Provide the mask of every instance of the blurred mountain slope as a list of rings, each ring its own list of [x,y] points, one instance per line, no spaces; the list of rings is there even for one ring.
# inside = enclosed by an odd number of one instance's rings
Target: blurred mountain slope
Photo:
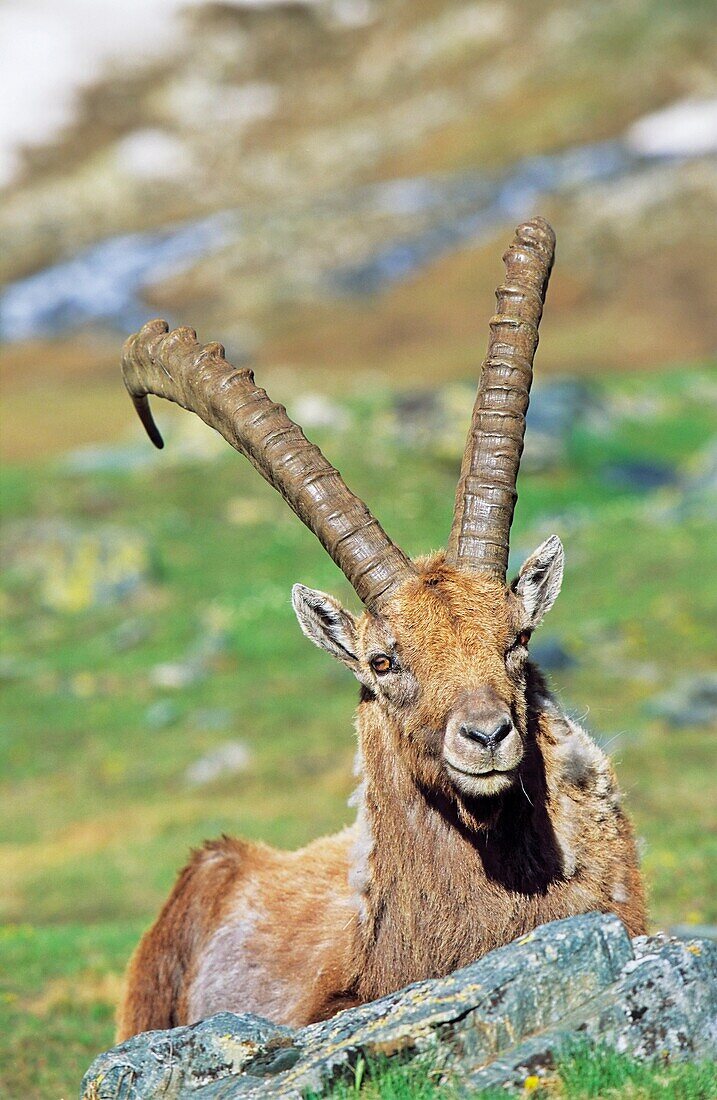
[[[0,217],[0,277],[8,283],[70,258],[97,241],[226,212],[221,244],[180,268],[159,268],[145,282],[137,320],[162,312],[226,343],[231,354],[286,373],[290,384],[322,374],[322,385],[343,387],[355,371],[380,370],[387,379],[415,384],[472,373],[481,357],[494,286],[501,276],[499,253],[517,219],[539,204],[558,230],[559,256],[539,369],[591,371],[600,366],[646,366],[710,353],[717,339],[717,291],[704,272],[704,248],[717,214],[715,161],[701,157],[652,157],[627,175],[609,170],[543,197],[539,180],[571,149],[640,150],[633,123],[675,101],[706,99],[717,94],[717,38],[711,5],[695,0],[675,6],[661,0],[560,3],[497,0],[469,3],[444,0],[342,0],[287,3],[211,3],[188,7],[165,52],[139,62],[131,57],[84,92],[77,120],[50,145],[26,151],[23,172],[5,191]],[[102,321],[63,337],[62,354],[40,334],[5,347],[5,382],[13,408],[22,406],[29,360],[36,366],[32,384],[80,375],[108,401],[115,336]],[[480,187],[504,187],[489,219],[470,221],[481,208]],[[95,433],[123,431],[125,409],[101,418]],[[68,442],[89,437],[68,410]],[[376,257],[399,272],[372,283]]]

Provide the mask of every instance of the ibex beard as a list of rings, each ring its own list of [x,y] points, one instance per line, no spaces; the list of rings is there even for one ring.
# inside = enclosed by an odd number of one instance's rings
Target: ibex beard
[[[222,1010],[249,1011],[298,1027],[346,1007],[372,999],[420,978],[442,975],[549,920],[597,909],[617,912],[633,936],[645,930],[644,898],[633,834],[608,760],[582,729],[563,715],[528,653],[531,635],[560,593],[564,548],[553,535],[526,560],[513,584],[506,584],[508,542],[538,328],[555,242],[548,224],[537,218],[519,229],[505,258],[507,274],[498,302],[458,484],[448,551],[411,562],[390,539],[321,453],[254,382],[251,372],[231,369],[220,345],[199,346],[191,329],[168,332],[164,322],[152,322],[125,345],[124,378],[152,441],[161,446],[146,395],[161,395],[197,412],[253,463],[316,534],[354,587],[366,610],[356,617],[327,594],[296,584],[293,606],[304,634],[348,668],[360,683],[357,818],[354,826],[293,853],[222,837],[194,854],[130,963],[118,1035],[192,1022]]]

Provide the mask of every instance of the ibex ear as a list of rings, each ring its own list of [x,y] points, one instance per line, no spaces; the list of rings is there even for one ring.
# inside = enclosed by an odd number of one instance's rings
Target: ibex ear
[[[356,653],[356,621],[352,615],[342,607],[335,598],[320,591],[297,584],[292,588],[292,603],[302,631],[314,644],[328,652],[350,668],[354,673],[358,675],[359,663]]]
[[[513,586],[513,590],[521,600],[526,617],[525,626],[532,628],[538,625],[544,616],[550,609],[558,596],[562,583],[564,564],[564,553],[562,543],[557,536],[553,535],[540,545],[524,563]]]

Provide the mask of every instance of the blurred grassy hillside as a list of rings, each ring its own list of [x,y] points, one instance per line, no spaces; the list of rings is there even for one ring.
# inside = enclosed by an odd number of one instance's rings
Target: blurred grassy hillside
[[[355,686],[348,674],[304,641],[292,615],[288,593],[297,579],[353,600],[336,568],[275,494],[233,452],[215,451],[203,434],[182,434],[186,420],[171,417],[168,450],[157,456],[132,443],[112,452],[113,469],[101,470],[102,451],[3,471],[7,571],[2,591],[4,620],[0,860],[3,967],[2,1095],[69,1095],[91,1054],[111,1043],[113,1010],[127,956],[168,889],[189,847],[224,830],[294,847],[349,820]],[[700,676],[707,678],[715,644],[714,542],[710,539],[714,492],[707,448],[717,394],[710,367],[685,365],[647,376],[605,375],[590,392],[591,415],[567,430],[564,452],[541,469],[539,453],[522,476],[514,543],[516,562],[553,529],[565,539],[568,561],[564,592],[536,641],[564,704],[610,746],[642,841],[653,926],[715,921],[715,807],[712,786],[713,735],[700,718]],[[386,392],[328,407],[314,397],[303,416],[330,416],[332,423],[312,432],[409,553],[417,554],[442,544],[449,526],[456,470],[440,434],[411,442],[409,410]]]

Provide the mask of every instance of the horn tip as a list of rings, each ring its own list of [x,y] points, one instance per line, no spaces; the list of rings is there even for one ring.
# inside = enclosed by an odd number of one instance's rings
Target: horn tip
[[[135,409],[144,428],[150,440],[159,451],[164,448],[164,441],[158,428],[154,420],[147,395],[144,394],[140,395],[131,395]]]
[[[516,237],[521,243],[541,245],[551,251],[555,248],[556,238],[554,230],[547,220],[539,216],[537,216],[517,226],[515,233]]]

